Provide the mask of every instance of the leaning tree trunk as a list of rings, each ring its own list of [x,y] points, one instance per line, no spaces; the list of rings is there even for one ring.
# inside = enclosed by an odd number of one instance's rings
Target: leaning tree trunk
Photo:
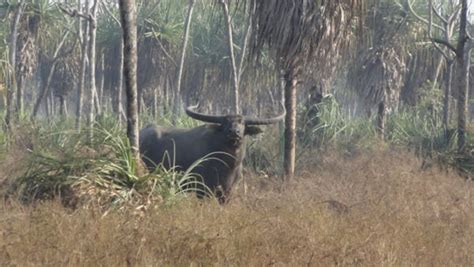
[[[189,37],[190,26],[194,7],[195,0],[189,0],[189,4],[188,11],[185,24],[185,29],[182,47],[181,57],[179,67],[177,81],[176,92],[175,90],[174,100],[172,120],[173,124],[176,124],[176,121],[179,116],[180,112],[181,101],[180,96],[181,86],[183,73],[185,56],[186,55],[187,45]]]
[[[127,134],[131,147],[132,153],[135,158],[137,163],[139,162],[138,143],[139,145],[138,126],[137,93],[137,32],[135,8],[135,0],[119,0],[121,23],[123,31],[124,55],[124,73],[127,103]]]
[[[14,16],[11,32],[10,47],[10,56],[9,60],[10,64],[10,81],[7,90],[7,103],[5,121],[6,128],[10,128],[12,115],[14,109],[13,104],[14,106],[14,94],[17,90],[16,71],[16,55],[18,35],[18,30],[20,22],[20,19],[23,13],[24,3],[20,1]]]
[[[52,82],[52,78],[55,72],[56,66],[58,59],[59,53],[66,40],[69,33],[69,31],[66,31],[63,36],[55,51],[51,60],[51,67],[50,67],[46,82],[44,83],[39,95],[35,103],[31,117],[31,120],[34,120],[37,115],[40,106],[44,98],[48,95],[51,82]]]
[[[284,92],[286,115],[285,120],[284,143],[284,172],[286,180],[290,180],[294,177],[296,154],[296,92],[297,80],[293,73],[294,73],[294,70],[289,70],[285,76],[285,83]]]
[[[227,0],[219,0],[223,8],[226,21],[228,49],[229,57],[231,61],[232,75],[232,81],[233,103],[233,111],[236,115],[240,113],[239,104],[239,80],[238,82],[239,76],[237,70],[234,51],[233,46],[233,40],[232,25],[231,18],[229,12]]]

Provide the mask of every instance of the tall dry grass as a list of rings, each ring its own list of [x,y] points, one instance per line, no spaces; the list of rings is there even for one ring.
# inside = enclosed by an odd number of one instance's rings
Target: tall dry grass
[[[143,266],[232,265],[236,266],[287,265],[292,266],[311,265],[413,265],[472,266],[474,262],[474,185],[451,172],[447,173],[434,168],[427,171],[420,170],[420,162],[412,154],[386,149],[358,154],[351,158],[334,153],[319,157],[319,162],[301,165],[299,176],[289,184],[281,185],[277,178],[249,175],[246,180],[250,184],[245,196],[242,187],[235,189],[233,199],[228,205],[220,206],[210,201],[200,201],[192,197],[178,202],[142,210],[127,208],[104,215],[99,208],[90,207],[71,210],[63,208],[60,203],[50,201],[31,206],[24,206],[13,203],[4,203],[0,208],[0,266]]]

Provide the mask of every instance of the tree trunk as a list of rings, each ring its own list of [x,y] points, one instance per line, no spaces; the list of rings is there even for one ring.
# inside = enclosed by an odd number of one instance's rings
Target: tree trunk
[[[451,91],[454,62],[453,60],[447,60],[446,79],[446,83],[444,92],[443,107],[443,128],[447,131],[449,127],[450,101]]]
[[[63,120],[66,118],[66,107],[65,100],[63,95],[59,95],[58,97],[59,103],[59,113],[62,121]]]
[[[139,162],[139,153],[138,148],[139,144],[138,127],[137,92],[137,32],[135,8],[135,0],[119,0],[121,23],[123,31],[124,55],[124,73],[127,103],[127,134],[131,147],[132,153],[135,158],[137,163]]]
[[[466,43],[468,39],[467,32],[467,11],[468,7],[467,0],[462,0],[461,3],[462,4],[460,18],[459,37],[458,43],[456,49],[456,60],[458,71],[457,70],[458,92],[458,152],[463,153],[466,146],[466,121],[468,106],[468,99],[467,97],[469,81],[469,57],[470,51],[466,51]]]
[[[56,61],[55,61],[51,63],[51,64],[46,81],[42,83],[42,88],[40,89],[40,93],[37,98],[34,106],[32,115],[31,116],[31,120],[34,120],[36,117],[42,102],[45,97],[48,98],[50,86],[50,85],[52,81],[52,77],[54,76],[56,65]],[[48,103],[46,104],[46,108],[48,119],[50,114],[49,115]],[[46,100],[49,101],[48,99]]]
[[[31,116],[31,120],[34,120],[39,110],[39,108],[44,98],[48,95],[50,86],[52,79],[53,76],[55,72],[56,64],[58,59],[58,55],[67,38],[69,31],[66,31],[63,36],[55,51],[53,55],[50,69],[48,75],[47,80],[40,92],[34,106],[33,112]]]
[[[239,101],[239,87],[238,82],[239,76],[237,70],[234,52],[233,45],[233,41],[232,24],[231,19],[228,8],[227,0],[220,0],[224,11],[226,22],[227,29],[227,33],[228,51],[231,62],[232,74],[232,80],[233,102],[233,106],[232,111],[236,114],[240,114]]]
[[[93,130],[92,132],[94,120],[94,102],[97,102],[96,76],[96,44],[97,14],[98,4],[99,0],[95,0],[89,17],[89,35],[90,33],[89,60],[90,88],[89,92],[90,96],[89,111],[87,122],[89,130],[89,134],[90,140],[92,140]],[[98,102],[97,105],[98,108]]]
[[[55,102],[54,93],[51,89],[50,92],[49,98],[50,106],[49,105],[50,110],[49,115],[50,113],[49,119],[52,120],[54,119],[55,113]]]
[[[101,68],[100,66],[101,74],[101,78],[99,84],[100,84],[99,89],[99,95],[98,95],[100,106],[98,111],[101,115],[103,111],[102,109],[106,107],[106,104],[104,100],[104,86],[105,78],[104,80],[105,61],[105,57],[103,52],[101,55]]]
[[[124,61],[124,47],[123,40],[121,40],[120,47],[120,58],[119,69],[118,84],[116,90],[116,110],[118,117],[117,116],[119,126],[123,125],[122,124],[123,116],[122,117],[123,111],[122,101],[123,89],[123,73],[124,67],[123,69]]]
[[[18,30],[20,22],[20,19],[23,13],[24,3],[20,1],[16,10],[15,13],[11,29],[10,44],[10,56],[9,60],[10,64],[10,81],[8,85],[7,92],[7,103],[5,121],[6,128],[10,128],[12,115],[14,109],[13,105],[14,101],[14,94],[17,90],[16,71],[16,58],[18,35]]]
[[[17,89],[16,100],[16,112],[17,120],[19,121],[23,115],[24,111],[24,100],[23,102],[24,95],[25,77],[22,76],[24,75],[20,75],[20,77],[18,77]]]
[[[385,104],[385,98],[384,96],[384,100],[379,103],[377,109],[378,107],[377,113],[376,124],[376,128],[380,138],[383,140],[385,135],[385,117],[386,113]]]
[[[78,35],[80,40],[81,46],[81,63],[79,73],[79,79],[77,95],[76,118],[75,124],[76,130],[80,131],[82,118],[83,104],[85,81],[87,66],[87,58],[89,42],[88,35],[89,37],[88,29],[89,29],[87,20],[85,20],[85,31],[83,31],[82,19],[79,15],[78,20]],[[81,0],[78,0],[78,11],[82,10]]]
[[[159,109],[158,92],[159,88],[160,87],[156,86],[155,87],[153,90],[153,117],[155,120],[158,119],[158,113],[159,115],[158,107]]]
[[[297,79],[293,75],[291,69],[285,76],[285,86],[284,90],[286,114],[285,121],[284,144],[285,142],[284,151],[284,169],[285,179],[289,180],[293,179],[295,169],[296,151],[296,93]]]
[[[438,62],[436,65],[435,72],[433,73],[432,82],[432,90],[436,89],[437,84],[438,80],[439,77],[442,69],[444,60],[444,56],[441,54],[440,53]]]
[[[179,67],[177,81],[177,85],[174,97],[173,113],[172,118],[172,122],[174,126],[176,124],[176,120],[181,112],[180,108],[181,106],[181,102],[180,95],[183,72],[184,67],[184,63],[187,47],[189,36],[190,27],[193,11],[195,0],[189,0],[189,4],[188,11],[185,23],[185,29],[182,47],[181,57]]]

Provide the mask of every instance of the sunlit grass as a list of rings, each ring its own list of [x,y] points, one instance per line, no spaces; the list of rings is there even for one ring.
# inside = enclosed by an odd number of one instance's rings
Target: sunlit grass
[[[474,261],[474,186],[451,171],[447,173],[435,169],[424,171],[419,168],[420,161],[411,154],[390,149],[378,149],[349,159],[336,152],[327,153],[318,164],[301,171],[295,181],[284,186],[273,182],[277,178],[248,176],[249,189],[246,195],[241,194],[238,188],[232,201],[223,207],[212,201],[185,198],[170,205],[156,205],[145,208],[127,206],[104,213],[100,205],[90,205],[71,210],[54,201],[39,203],[34,207],[9,203],[0,207],[0,265],[110,265],[237,265],[242,266],[269,265],[424,265],[471,266]],[[346,207],[342,211],[333,202]]]

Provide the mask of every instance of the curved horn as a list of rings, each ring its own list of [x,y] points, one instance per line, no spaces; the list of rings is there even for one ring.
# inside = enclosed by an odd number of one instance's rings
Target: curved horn
[[[275,123],[280,121],[284,119],[286,114],[286,110],[283,104],[282,102],[282,104],[283,112],[279,115],[275,117],[271,118],[262,119],[256,118],[245,118],[245,124],[248,125],[266,125]]]
[[[193,111],[199,106],[197,105],[193,106],[188,106],[186,109],[186,114],[192,118],[201,121],[211,123],[215,123],[219,124],[222,123],[223,119],[223,116],[212,115],[208,115],[196,112],[197,111]]]

